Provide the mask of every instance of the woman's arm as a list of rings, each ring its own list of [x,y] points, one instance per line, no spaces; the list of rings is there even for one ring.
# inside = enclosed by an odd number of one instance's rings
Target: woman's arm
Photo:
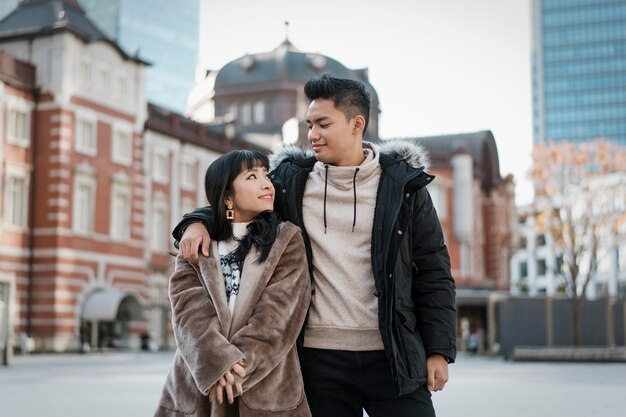
[[[222,334],[215,307],[204,285],[197,269],[192,264],[185,260],[177,258],[175,271],[169,280],[169,293],[172,311],[173,330],[178,349],[198,388],[204,395],[208,395],[210,389],[235,363],[244,358],[244,354],[226,339]]]
[[[276,267],[273,274],[255,307],[252,315],[245,326],[235,333],[230,339],[231,343],[241,350],[245,355],[247,376],[244,378],[243,387],[245,391],[267,376],[283,359],[293,347],[302,328],[308,309],[310,301],[310,280],[308,274],[304,243],[300,231],[292,236]]]

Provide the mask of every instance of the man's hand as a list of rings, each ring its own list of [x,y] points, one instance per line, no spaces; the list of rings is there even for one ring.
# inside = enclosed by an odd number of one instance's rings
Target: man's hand
[[[439,354],[432,354],[427,359],[427,372],[428,374],[427,387],[429,391],[442,391],[448,380],[448,364],[445,358]]]
[[[202,250],[202,254],[207,257],[209,256],[210,238],[207,230],[202,222],[194,222],[186,228],[179,243],[179,255],[183,258],[198,263],[198,254],[200,249]]]

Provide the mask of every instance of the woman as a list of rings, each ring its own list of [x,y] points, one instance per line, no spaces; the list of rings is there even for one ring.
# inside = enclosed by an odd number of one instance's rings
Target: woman
[[[251,151],[231,151],[210,164],[205,177],[205,191],[212,209],[211,232],[212,240],[210,257],[200,256],[198,266],[178,257],[170,283],[169,294],[172,307],[173,329],[178,348],[155,416],[311,416],[305,397],[295,343],[304,321],[310,300],[310,283],[307,273],[304,243],[299,228],[290,223],[280,223],[273,212],[274,188],[268,176],[268,160],[262,153]],[[223,402],[225,390],[228,401]]]

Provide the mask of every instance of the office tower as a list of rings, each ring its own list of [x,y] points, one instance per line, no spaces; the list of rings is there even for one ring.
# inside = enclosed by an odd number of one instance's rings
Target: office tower
[[[604,138],[626,145],[626,0],[533,0],[533,130],[535,143],[541,142],[567,140],[578,143],[599,138]]]

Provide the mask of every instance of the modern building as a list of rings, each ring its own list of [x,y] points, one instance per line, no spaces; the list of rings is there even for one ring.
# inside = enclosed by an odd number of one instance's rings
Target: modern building
[[[626,146],[626,0],[533,0],[533,53],[532,58],[533,122],[534,142],[569,140],[573,142],[582,142],[602,137]]]
[[[185,211],[206,204],[203,194],[203,173],[211,161],[231,148],[254,148],[240,139],[205,126],[156,105],[147,103],[143,86],[145,62],[128,54],[91,22],[75,0],[24,0],[0,22],[0,237],[0,352],[28,338],[38,350],[57,351],[76,350],[86,346],[138,346],[142,337],[161,347],[171,343],[168,322],[167,280],[172,268],[170,231]]]
[[[199,0],[182,0],[178,1],[162,0],[78,0],[91,20],[110,38],[120,45],[120,47],[132,56],[138,56],[152,65],[145,70],[146,84],[146,95],[149,102],[182,114],[186,111],[187,98],[194,85],[199,50]]]
[[[189,116],[195,120],[207,123],[218,123],[231,122],[236,132],[251,141],[269,148],[273,148],[295,143],[306,144],[307,127],[305,122],[308,103],[302,88],[308,80],[324,73],[329,73],[337,77],[356,79],[364,83],[372,97],[372,107],[369,124],[365,137],[378,140],[378,118],[380,110],[378,97],[374,88],[369,82],[367,69],[350,69],[334,59],[318,53],[307,53],[296,48],[287,38],[280,45],[268,52],[245,55],[226,64],[218,71],[209,72],[204,81],[197,86],[190,97]]]

